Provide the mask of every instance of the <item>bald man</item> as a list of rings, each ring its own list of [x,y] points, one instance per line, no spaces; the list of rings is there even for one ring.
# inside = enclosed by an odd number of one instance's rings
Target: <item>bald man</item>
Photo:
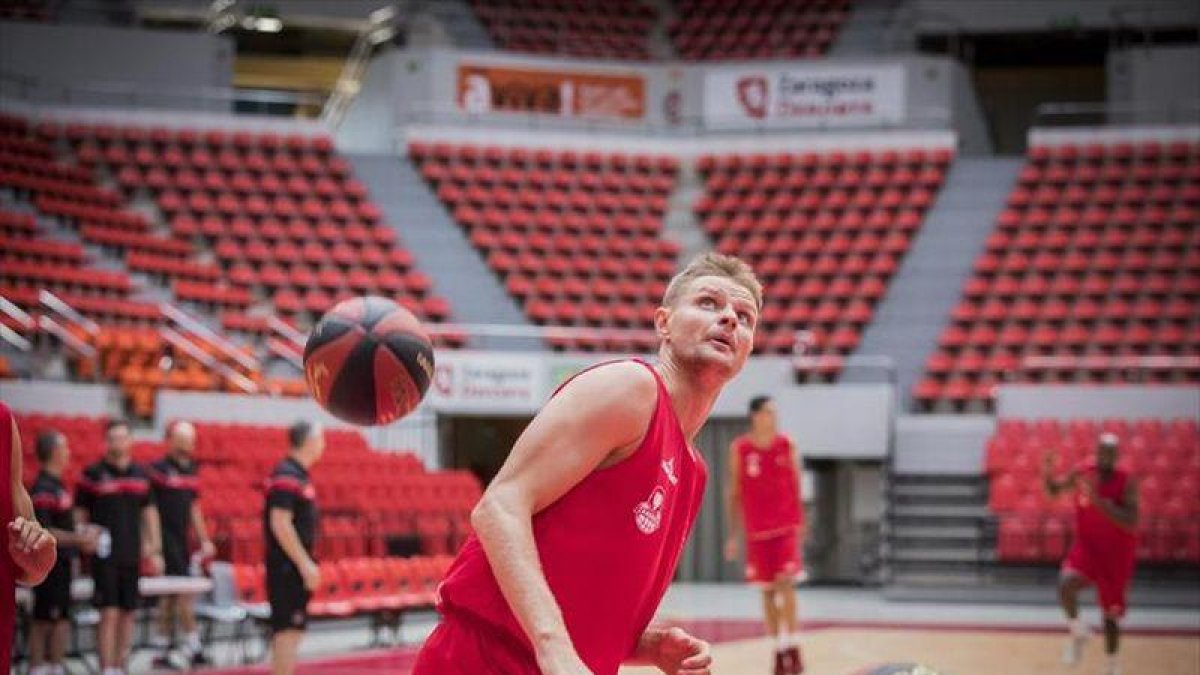
[[[165,456],[148,467],[155,502],[160,513],[165,574],[169,576],[187,576],[191,573],[188,546],[188,527],[193,527],[203,557],[213,557],[215,549],[208,535],[198,498],[199,484],[193,455],[197,436],[195,426],[182,420],[169,426],[165,437],[167,448]],[[159,632],[150,639],[162,652],[155,660],[154,666],[185,669],[206,664],[192,606],[192,596],[163,596],[160,606]],[[172,632],[177,618],[182,633],[172,646]]]

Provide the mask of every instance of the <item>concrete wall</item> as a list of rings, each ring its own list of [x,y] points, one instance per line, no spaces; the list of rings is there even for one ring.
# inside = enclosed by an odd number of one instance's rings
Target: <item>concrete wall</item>
[[[982,473],[985,444],[995,428],[995,419],[989,416],[945,415],[910,415],[900,417],[897,421],[893,471],[903,474],[976,475]]]
[[[120,409],[120,393],[115,387],[95,384],[82,384],[48,381],[1,380],[0,385],[0,399],[16,412],[97,417],[118,413]]]
[[[1200,113],[1200,46],[1163,46],[1145,48],[1132,48],[1110,51],[1107,63],[1108,103],[1115,108],[1132,107],[1145,110],[1135,111],[1127,122],[1195,121]],[[1172,110],[1177,111],[1173,120],[1164,119],[1164,114],[1170,115]]]
[[[353,149],[360,152],[369,144],[377,146],[379,130],[372,130],[370,137],[350,128],[368,120],[372,125],[392,117],[395,125],[452,125],[483,128],[487,134],[506,128],[544,130],[549,129],[624,130],[640,134],[696,135],[700,130],[705,73],[729,69],[785,69],[799,72],[819,67],[807,61],[781,61],[720,65],[629,62],[548,57],[435,47],[387,51],[375,57],[361,91],[338,135],[354,143]],[[472,116],[460,111],[456,99],[458,68],[461,62],[536,69],[639,76],[645,81],[645,110],[642,120],[580,120],[551,115],[495,114]],[[904,69],[906,118],[928,128],[949,127],[954,99],[951,59],[913,56],[896,59],[863,59],[822,61],[820,67],[841,66],[899,66]],[[741,130],[755,130],[752,125]]]
[[[1007,32],[1031,32],[1055,29],[1101,29],[1115,25],[1114,14],[1125,17],[1125,22],[1140,26],[1183,26],[1200,24],[1200,3],[1188,0],[1067,0],[910,0],[910,6],[916,18],[919,32],[942,33],[954,31],[966,33]]]
[[[230,109],[228,102],[221,108],[196,96],[228,89],[232,83],[233,45],[231,38],[206,33],[83,26],[0,22],[0,68],[4,75],[37,81],[23,96],[32,100],[99,105],[186,107],[196,109]],[[9,96],[21,95],[12,81],[4,81]]]
[[[1168,419],[1181,418],[1200,419],[1200,387],[1188,386],[1115,386],[1109,387],[1012,385],[997,388],[996,417],[1029,419],[1048,418],[1066,419],[1135,418],[1155,418]]]

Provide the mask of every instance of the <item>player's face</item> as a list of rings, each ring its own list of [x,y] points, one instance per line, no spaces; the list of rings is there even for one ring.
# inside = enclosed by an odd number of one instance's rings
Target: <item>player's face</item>
[[[660,320],[665,322],[666,333],[664,340],[675,358],[682,363],[691,363],[703,367],[718,367],[726,377],[730,377],[742,368],[753,346],[754,332],[758,316],[757,305],[749,290],[732,280],[724,277],[706,276],[694,279],[672,307],[666,309]]]
[[[60,469],[68,465],[70,454],[69,445],[65,436],[59,435],[57,443],[51,457],[51,464],[55,467]]]
[[[322,428],[318,426],[313,429],[308,442],[313,464],[320,460],[324,453],[326,445],[324,433]]]
[[[175,451],[179,452],[188,457],[191,457],[195,448],[196,436],[195,428],[189,423],[184,422],[179,424],[172,430],[171,439],[171,446]]]
[[[132,437],[129,428],[123,425],[118,425],[109,430],[106,437],[109,455],[115,459],[121,460],[129,458],[132,445]]]
[[[1097,464],[1101,469],[1110,470],[1115,467],[1117,455],[1117,450],[1115,446],[1100,444],[1097,450]]]
[[[762,406],[755,414],[752,422],[759,430],[764,431],[771,432],[775,430],[777,421],[776,410],[774,401],[767,401]]]

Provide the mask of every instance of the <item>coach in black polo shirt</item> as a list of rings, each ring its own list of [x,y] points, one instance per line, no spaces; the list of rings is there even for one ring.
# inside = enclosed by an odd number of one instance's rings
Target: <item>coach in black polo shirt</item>
[[[97,539],[94,529],[76,532],[73,499],[62,483],[62,475],[69,461],[69,450],[66,436],[55,430],[45,430],[37,436],[35,448],[40,469],[30,493],[36,517],[58,541],[58,558],[52,570],[43,583],[34,589],[33,621],[29,634],[30,675],[60,675],[65,673],[64,662],[70,624],[72,562],[78,549],[88,554],[94,552]]]
[[[320,571],[312,556],[317,525],[316,494],[309,477],[309,469],[320,459],[325,447],[323,431],[318,424],[301,421],[289,427],[289,454],[274,469],[266,484],[266,502],[264,510],[264,534],[266,541],[266,572],[268,597],[271,608],[272,646],[272,672],[276,675],[294,673],[296,654],[306,626],[308,600],[320,584]]]
[[[101,614],[97,637],[103,675],[117,675],[123,672],[130,648],[134,625],[134,613],[138,604],[139,561],[143,556],[148,558],[155,573],[161,573],[163,566],[158,512],[152,501],[148,476],[142,468],[131,461],[132,439],[128,422],[113,420],[106,428],[106,454],[102,460],[86,468],[79,482],[76,501],[80,520],[93,523],[107,530],[110,541],[107,547],[102,534],[92,566],[95,587],[93,600]]]
[[[190,422],[180,421],[170,425],[166,432],[166,456],[148,467],[154,502],[160,516],[165,572],[169,576],[189,576],[191,572],[188,545],[188,528],[194,529],[202,557],[211,558],[216,551],[208,535],[199,501],[199,481],[193,456],[196,440],[196,429]],[[159,632],[151,638],[152,645],[164,651],[154,662],[155,667],[187,668],[206,665],[194,615],[192,595],[163,596],[160,602],[160,619]],[[174,621],[177,617],[183,634],[175,650],[168,653]]]

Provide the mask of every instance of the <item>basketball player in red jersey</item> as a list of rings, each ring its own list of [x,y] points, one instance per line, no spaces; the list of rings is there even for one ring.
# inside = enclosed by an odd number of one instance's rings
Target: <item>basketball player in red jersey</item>
[[[751,428],[749,433],[735,439],[730,448],[729,485],[727,504],[731,528],[726,544],[726,560],[735,560],[737,553],[739,528],[744,531],[746,542],[746,579],[762,588],[765,620],[769,634],[776,639],[774,675],[791,675],[803,672],[802,658],[794,635],[797,626],[795,580],[802,571],[798,542],[803,520],[798,464],[794,444],[779,432],[775,404],[767,395],[752,398],[749,407]]]
[[[36,520],[31,500],[22,482],[22,449],[19,431],[9,408],[0,401],[0,485],[8,484],[7,496],[0,498],[0,523],[4,523],[6,539],[5,554],[0,556],[0,673],[10,672],[15,611],[15,584],[35,586],[43,581],[53,567],[57,556],[56,541]]]
[[[1063,564],[1059,589],[1060,602],[1067,616],[1070,634],[1063,658],[1065,664],[1077,663],[1089,632],[1078,614],[1078,592],[1090,583],[1096,586],[1104,620],[1108,675],[1118,675],[1119,620],[1126,610],[1126,592],[1134,571],[1136,550],[1135,531],[1138,520],[1138,494],[1134,479],[1116,466],[1119,441],[1116,435],[1106,432],[1099,437],[1096,461],[1074,468],[1061,480],[1052,474],[1057,457],[1050,452],[1043,457],[1043,479],[1045,490],[1053,497],[1066,490],[1074,490],[1076,521],[1074,542]]]
[[[441,621],[420,652],[413,675],[474,675],[481,673],[568,675],[615,675],[622,663],[647,664],[678,675],[708,675],[711,661],[708,645],[678,628],[647,628],[671,579],[701,503],[707,470],[701,456],[690,444],[724,385],[741,370],[751,349],[761,301],[761,287],[748,266],[734,258],[712,253],[696,258],[671,281],[654,319],[661,342],[656,366],[635,360],[604,364],[585,371],[561,386],[526,429],[472,514],[474,531],[438,589]]]

